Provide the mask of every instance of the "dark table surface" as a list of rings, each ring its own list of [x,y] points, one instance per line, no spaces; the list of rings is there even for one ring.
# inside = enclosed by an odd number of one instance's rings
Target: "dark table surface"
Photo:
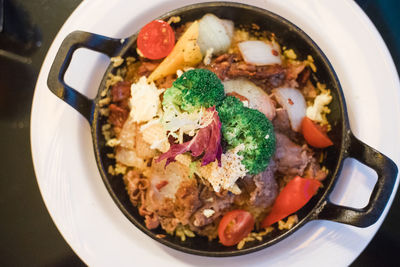
[[[0,266],[79,266],[84,264],[67,244],[53,223],[45,207],[38,188],[33,168],[30,149],[30,113],[35,84],[46,53],[60,27],[79,4],[81,0],[0,0],[0,6],[4,6],[4,13],[0,12],[0,54],[0,146],[3,151],[0,160],[2,173],[0,181]],[[397,194],[390,210],[381,228],[366,249],[351,266],[396,266],[397,255],[400,251],[399,208],[400,198]],[[356,2],[361,6],[379,30],[391,52],[398,71],[400,67],[400,0],[357,0]],[[331,255],[336,257],[341,255]]]

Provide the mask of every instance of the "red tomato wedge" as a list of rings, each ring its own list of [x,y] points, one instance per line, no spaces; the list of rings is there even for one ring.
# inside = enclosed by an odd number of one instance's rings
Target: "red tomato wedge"
[[[294,213],[300,209],[314,196],[318,189],[322,184],[318,180],[297,176],[289,182],[281,191],[276,199],[271,211],[267,216],[261,223],[261,227],[265,228],[281,220]]]
[[[325,148],[329,146],[333,145],[333,143],[323,130],[319,128],[319,126],[312,121],[312,120],[307,117],[304,117],[302,121],[301,130],[302,128],[302,133],[307,143],[312,146],[318,148]]]
[[[223,245],[228,246],[232,246],[237,244],[253,230],[255,221],[252,215],[248,212],[244,210],[234,210],[225,214],[221,220],[218,227],[218,233],[220,241]]]
[[[149,59],[160,59],[166,57],[172,50],[175,44],[175,35],[173,30],[170,25],[166,22],[161,20],[154,20],[143,27],[140,31],[138,35],[137,42],[137,46],[143,56]]]

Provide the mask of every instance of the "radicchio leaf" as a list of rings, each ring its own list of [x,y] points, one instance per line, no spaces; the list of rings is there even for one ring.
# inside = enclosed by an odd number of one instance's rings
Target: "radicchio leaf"
[[[193,157],[197,157],[204,153],[202,160],[202,166],[206,165],[218,159],[218,165],[221,166],[221,156],[222,152],[221,141],[221,123],[218,114],[215,107],[211,107],[206,110],[206,114],[208,113],[212,113],[212,119],[210,123],[205,127],[201,128],[197,133],[191,140],[184,143],[180,144],[171,143],[170,149],[166,152],[160,155],[156,161],[157,162],[167,159],[165,167],[170,163],[175,161],[175,157],[180,154],[190,151]]]

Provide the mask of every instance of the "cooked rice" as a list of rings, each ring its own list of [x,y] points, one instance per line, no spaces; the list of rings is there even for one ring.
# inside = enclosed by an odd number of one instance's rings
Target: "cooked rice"
[[[112,64],[113,62],[113,67],[118,67],[122,65],[124,61],[124,59],[120,56],[116,57],[112,57],[111,60]]]
[[[292,228],[298,221],[298,218],[296,214],[289,216],[286,221],[282,220],[278,222],[278,229],[281,230],[288,230]]]

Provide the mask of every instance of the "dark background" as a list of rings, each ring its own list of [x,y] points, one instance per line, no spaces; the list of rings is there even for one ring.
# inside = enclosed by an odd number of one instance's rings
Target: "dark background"
[[[35,84],[44,58],[56,34],[65,21],[81,1],[77,0],[0,0],[0,4],[3,8],[3,17],[0,11],[0,42],[0,148],[4,151],[0,157],[1,174],[0,187],[0,266],[85,266],[74,253],[57,230],[46,209],[40,194],[35,177],[30,150],[30,113]],[[400,232],[398,228],[400,217],[399,205],[400,198],[397,194],[390,211],[377,234],[365,250],[351,266],[396,266],[397,255],[400,251]],[[356,2],[360,5],[378,28],[391,52],[399,72],[400,66],[400,0],[357,0]],[[333,258],[341,255],[332,255]]]

